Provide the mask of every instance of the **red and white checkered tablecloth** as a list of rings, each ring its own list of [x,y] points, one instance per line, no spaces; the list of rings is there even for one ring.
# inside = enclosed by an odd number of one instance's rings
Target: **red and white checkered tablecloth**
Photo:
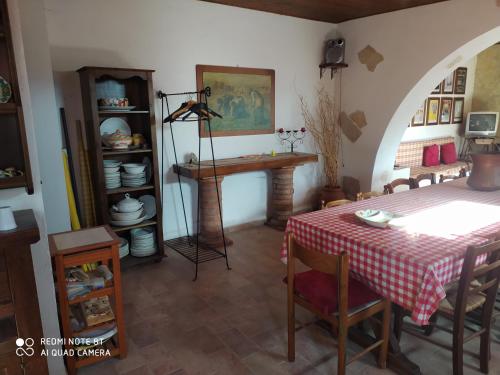
[[[467,186],[464,178],[454,181],[393,194],[328,209],[290,217],[287,224],[286,233],[292,232],[299,243],[309,248],[331,254],[337,254],[344,250],[350,255],[350,270],[361,280],[385,297],[412,312],[412,319],[419,324],[427,324],[430,317],[436,311],[440,301],[445,297],[444,285],[459,277],[467,246],[484,243],[487,236],[500,231],[500,217],[493,216],[493,222],[486,226],[468,233],[446,238],[439,236],[409,233],[403,230],[373,228],[359,221],[354,215],[355,211],[365,209],[377,209],[405,215],[414,214],[421,211],[453,202],[471,202],[500,207],[500,191],[492,192],[474,191]],[[285,238],[281,252],[282,259],[286,259],[287,246]],[[468,220],[467,212],[463,212],[463,219]]]

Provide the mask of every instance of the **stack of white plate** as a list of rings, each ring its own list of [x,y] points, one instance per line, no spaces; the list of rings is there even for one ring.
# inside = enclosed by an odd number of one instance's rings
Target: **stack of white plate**
[[[139,228],[130,230],[131,239],[131,243],[130,254],[137,257],[144,257],[152,255],[156,252],[155,233],[153,228],[146,227],[148,228]]]
[[[122,165],[125,171],[121,173],[121,178],[123,186],[128,187],[137,187],[145,185],[147,181],[146,176],[145,170],[146,166],[145,164],[133,163],[128,163]]]
[[[105,183],[106,189],[113,189],[121,187],[120,167],[121,162],[116,160],[104,160],[104,171]]]
[[[130,251],[129,250],[129,244],[127,239],[120,237],[121,242],[119,248],[119,257],[122,258],[128,255]]]

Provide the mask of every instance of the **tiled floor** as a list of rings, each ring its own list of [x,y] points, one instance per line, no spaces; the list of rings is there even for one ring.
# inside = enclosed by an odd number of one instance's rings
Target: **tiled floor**
[[[227,271],[222,260],[201,265],[198,281],[193,282],[194,266],[182,257],[171,251],[163,262],[123,273],[123,285],[129,353],[127,359],[110,361],[83,369],[78,374],[107,375],[120,375],[249,374],[261,375],[274,374],[336,374],[336,353],[331,344],[333,340],[323,329],[313,325],[297,333],[296,362],[289,364],[286,359],[286,290],[281,281],[286,268],[278,259],[283,234],[267,227],[258,227],[230,234],[236,243],[230,250],[231,271]],[[405,335],[401,346],[409,358],[420,365],[424,374],[452,374],[451,353]],[[389,370],[377,369],[373,356],[366,356],[348,367],[348,374],[391,374]],[[493,343],[490,374],[500,374],[500,345]],[[478,374],[478,361],[466,356],[465,374]],[[298,319],[310,321],[310,315],[298,309]],[[477,348],[477,342],[472,342],[467,348]],[[360,350],[353,343],[351,349]]]

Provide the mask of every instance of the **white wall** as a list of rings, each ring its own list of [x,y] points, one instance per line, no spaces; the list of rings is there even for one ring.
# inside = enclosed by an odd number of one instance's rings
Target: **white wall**
[[[454,137],[458,147],[462,144],[464,129],[463,124],[443,124],[445,125],[425,126],[417,126],[407,128],[403,136],[401,142],[406,142],[418,140],[423,140],[447,137]],[[428,94],[429,96],[436,97],[464,97],[464,113],[463,111],[464,124],[468,113],[471,109],[473,96],[477,57],[475,57],[465,63],[461,64],[461,67],[467,67],[467,75],[465,95],[443,94],[436,95]]]
[[[39,151],[40,173],[42,184],[42,190],[45,207],[48,232],[52,233],[70,230],[69,213],[61,154],[62,142],[59,115],[55,100],[54,82],[53,81],[45,17],[43,9],[43,2],[36,0],[19,0],[21,19],[22,35],[25,47],[26,62],[32,106],[33,108],[37,147]]]
[[[299,93],[311,99],[319,82],[319,69],[324,39],[336,29],[334,25],[190,0],[109,0],[104,2],[99,0],[45,0],[49,40],[56,85],[65,107],[72,109],[68,115],[70,122],[82,118],[78,79],[75,70],[85,65],[121,67],[140,67],[156,69],[153,86],[169,93],[195,89],[195,64],[206,64],[276,69],[276,127],[299,128],[303,126],[298,99]],[[224,222],[228,226],[266,218],[268,179],[265,171],[226,177],[223,183]],[[248,154],[268,153],[272,150],[283,151],[275,134],[258,136],[224,137],[214,139],[216,158],[233,157]],[[180,198],[171,167],[173,160],[172,148],[169,140],[170,134],[166,132],[166,162],[165,169],[168,173],[164,205],[165,217],[165,233],[167,237],[178,236],[182,229]],[[318,167],[311,165],[296,168],[295,177],[295,204],[297,209],[311,205],[315,188],[320,185]],[[197,149],[196,125],[176,124],[175,133],[178,138],[178,153],[181,158]],[[190,214],[195,187],[187,181],[184,185]],[[310,139],[299,151],[314,151]],[[205,138],[202,159],[209,156],[208,142]],[[330,86],[329,77],[322,80]],[[159,105],[157,101],[157,116],[159,120]]]
[[[359,109],[365,112],[368,124],[357,143],[345,142],[345,173],[361,180],[363,189],[378,189],[390,179],[395,155],[408,123],[424,97],[450,72],[499,39],[500,29],[491,31],[500,25],[499,10],[495,0],[454,0],[346,22],[338,25],[338,31],[347,41],[347,61],[350,67],[344,71],[342,103],[345,111],[349,113]],[[357,53],[369,44],[386,58],[372,74],[358,61]],[[482,35],[481,39],[472,41]]]
[[[44,92],[34,90],[29,86],[25,58],[25,51],[21,34],[21,23],[18,4],[18,0],[7,0],[10,15],[15,55],[23,108],[34,188],[34,195],[27,195],[25,189],[0,190],[0,205],[10,205],[15,210],[30,209],[34,211],[39,227],[41,240],[32,247],[32,256],[43,329],[45,337],[60,337],[51,264],[48,246],[47,229],[40,179],[39,156],[35,136],[34,116],[39,115],[33,108],[31,98],[40,95],[44,95]],[[48,357],[49,370],[51,374],[64,374],[65,370],[62,358]]]

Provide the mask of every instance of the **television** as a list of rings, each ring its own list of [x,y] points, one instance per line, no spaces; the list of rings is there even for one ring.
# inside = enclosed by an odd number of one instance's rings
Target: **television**
[[[466,137],[472,138],[475,137],[488,137],[495,138],[497,133],[499,121],[499,112],[470,112],[467,117],[465,132]]]

